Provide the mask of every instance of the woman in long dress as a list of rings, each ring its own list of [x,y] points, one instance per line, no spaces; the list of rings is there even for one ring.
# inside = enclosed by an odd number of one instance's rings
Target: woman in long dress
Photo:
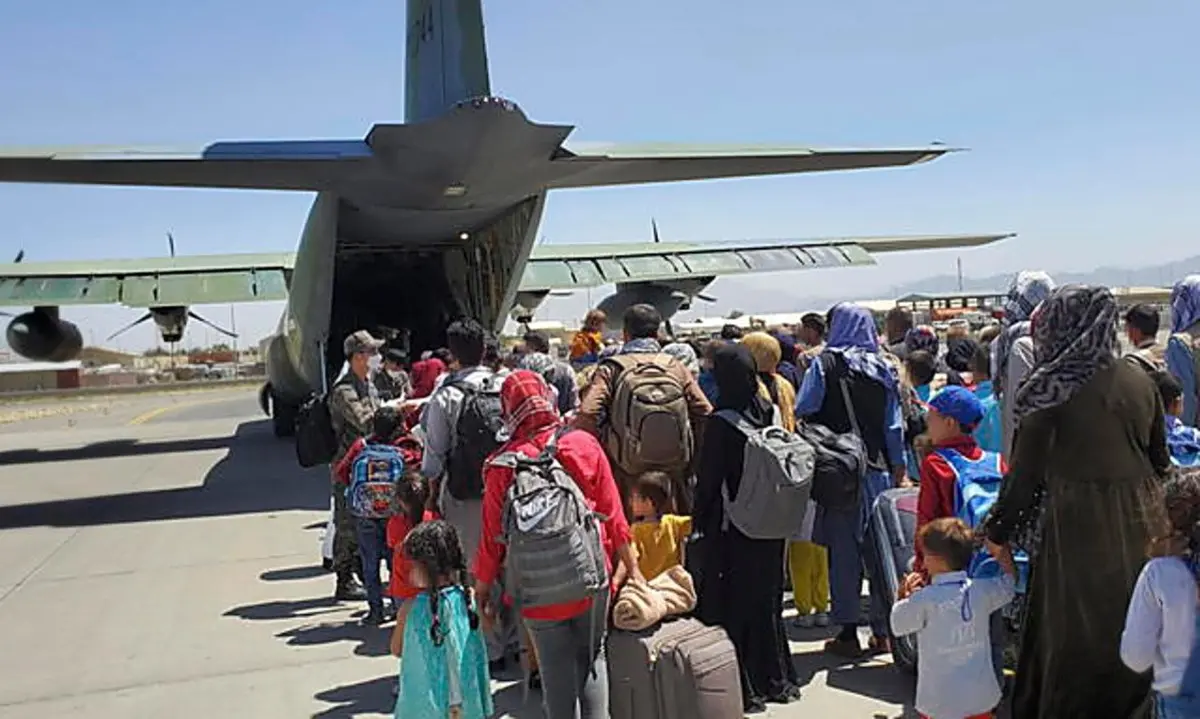
[[[1033,314],[1031,330],[1035,362],[1024,383],[1012,393],[1017,426],[1014,451],[1001,495],[984,527],[992,553],[1008,552],[1010,541],[1030,551],[1032,570],[1023,614],[1012,716],[1024,719],[1120,719],[1149,716],[1150,677],[1132,673],[1118,657],[1127,604],[1144,560],[1148,539],[1160,512],[1159,486],[1169,467],[1162,401],[1145,371],[1115,358],[1117,306],[1109,289],[1068,285],[1053,292]]]
[[[786,540],[751,540],[731,525],[725,528],[722,485],[733,498],[740,487],[746,438],[733,424],[715,417],[705,424],[693,515],[694,525],[703,535],[700,558],[697,615],[704,623],[723,626],[734,644],[741,669],[744,707],[747,712],[764,711],[766,702],[787,703],[799,698],[800,690],[782,620],[783,566]],[[763,428],[773,423],[774,407],[759,394],[759,381],[755,362],[747,348],[738,344],[728,344],[715,353],[713,371],[719,391],[716,409],[738,412],[755,427]]]

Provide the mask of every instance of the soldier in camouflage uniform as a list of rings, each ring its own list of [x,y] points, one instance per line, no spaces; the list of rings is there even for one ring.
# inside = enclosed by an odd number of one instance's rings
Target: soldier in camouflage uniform
[[[373,366],[379,359],[378,351],[383,342],[374,338],[364,329],[345,337],[343,348],[349,367],[346,373],[330,390],[328,401],[331,420],[338,439],[338,449],[331,466],[336,466],[356,439],[371,434],[374,415],[381,403],[378,391],[371,374]],[[337,575],[336,598],[340,600],[366,600],[365,591],[353,574],[360,563],[356,538],[356,523],[348,508],[344,488],[333,485],[335,533],[333,567]]]
[[[411,379],[404,366],[407,360],[407,354],[402,348],[386,346],[382,349],[383,369],[374,375],[374,382],[379,392],[381,401],[386,402],[405,398],[411,394]]]

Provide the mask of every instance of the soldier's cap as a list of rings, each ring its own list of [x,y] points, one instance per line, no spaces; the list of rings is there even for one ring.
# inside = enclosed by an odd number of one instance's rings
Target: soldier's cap
[[[384,343],[384,341],[376,339],[367,330],[359,330],[345,337],[343,346],[345,356],[348,358],[355,354],[362,352],[376,352]]]

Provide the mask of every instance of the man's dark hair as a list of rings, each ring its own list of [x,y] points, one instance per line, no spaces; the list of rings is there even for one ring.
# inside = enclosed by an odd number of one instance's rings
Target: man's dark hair
[[[657,338],[662,319],[660,312],[653,306],[649,304],[637,304],[628,308],[623,315],[623,329],[630,339]]]
[[[451,351],[448,348],[442,347],[436,349],[431,352],[431,357],[439,360],[448,366],[454,358],[454,357]]]
[[[1150,374],[1156,385],[1163,402],[1164,408],[1169,409],[1172,403],[1178,400],[1183,394],[1182,384],[1172,375],[1167,371],[1161,370],[1157,370]]]
[[[801,321],[801,325],[818,333],[823,339],[826,333],[827,329],[826,321],[824,317],[818,313],[809,312],[802,316]]]
[[[917,534],[917,540],[926,555],[934,555],[946,561],[952,571],[961,571],[968,567],[975,552],[975,544],[973,532],[961,519],[954,517],[942,517],[925,524]]]
[[[937,364],[936,359],[929,351],[920,350],[909,353],[905,361],[905,365],[910,381],[914,387],[929,384],[935,376]]]
[[[537,331],[530,331],[525,333],[523,340],[531,352],[550,354],[550,338],[545,333]]]
[[[741,339],[743,335],[743,332],[741,328],[734,324],[727,324],[722,327],[720,334],[720,339],[727,341],[735,341]]]
[[[486,340],[488,333],[480,323],[473,319],[469,318],[453,322],[447,329],[447,345],[451,354],[459,363],[463,367],[473,367],[481,364],[484,356]]]
[[[985,344],[978,344],[970,360],[970,370],[975,376],[975,382],[990,379],[991,375],[991,366],[990,347]]]
[[[898,329],[908,330],[914,326],[914,322],[912,312],[906,307],[897,306],[892,308],[886,312],[885,321],[888,325],[896,325]]]
[[[1136,304],[1127,311],[1124,317],[1126,324],[1138,330],[1146,337],[1153,338],[1157,335],[1160,325],[1160,315],[1157,309],[1148,304]]]
[[[381,407],[375,412],[372,422],[372,432],[374,439],[381,443],[390,443],[396,440],[403,428],[403,423],[401,417],[394,408],[390,407]]]
[[[482,363],[488,366],[494,371],[499,371],[503,365],[503,361],[501,348],[499,340],[495,335],[489,332],[485,339],[485,346]]]

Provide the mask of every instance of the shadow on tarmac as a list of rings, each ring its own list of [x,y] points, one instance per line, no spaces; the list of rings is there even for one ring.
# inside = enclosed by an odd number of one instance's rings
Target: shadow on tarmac
[[[293,581],[310,579],[330,574],[324,567],[317,565],[312,566],[302,566],[280,569],[266,571],[259,575],[260,580],[265,581]]]
[[[80,527],[293,510],[329,511],[328,469],[303,470],[297,466],[291,444],[275,439],[268,419],[241,423],[230,437],[140,443],[133,440],[101,443],[65,450],[22,450],[0,453],[0,466],[48,461],[59,462],[147,454],[191,452],[225,448],[229,451],[208,472],[201,486],[165,489],[6,506],[0,506],[0,529],[46,526],[59,527]]]

